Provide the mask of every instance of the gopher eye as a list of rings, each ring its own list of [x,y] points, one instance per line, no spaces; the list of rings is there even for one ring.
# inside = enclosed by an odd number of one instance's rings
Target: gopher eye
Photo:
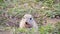
[[[32,20],[32,18],[29,19]]]

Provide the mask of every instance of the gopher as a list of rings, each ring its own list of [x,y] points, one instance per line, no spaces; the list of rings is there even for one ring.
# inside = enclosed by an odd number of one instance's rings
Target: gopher
[[[31,28],[35,28],[33,29],[38,30],[38,28],[37,24],[33,18],[34,17],[30,14],[25,14],[20,22],[20,23],[19,27],[22,28],[29,28],[27,29]]]

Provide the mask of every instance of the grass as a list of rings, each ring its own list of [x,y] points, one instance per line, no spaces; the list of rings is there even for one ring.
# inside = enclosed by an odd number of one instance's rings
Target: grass
[[[6,1],[0,0],[0,25],[5,26],[3,27],[7,26],[6,27],[9,25],[6,25],[6,23],[11,22],[16,24],[19,23],[23,15],[27,13],[32,14],[35,19],[37,22],[39,26],[39,31],[37,31],[41,34],[55,34],[57,30],[57,34],[60,34],[59,32],[60,32],[59,30],[60,28],[59,29],[60,24],[57,26],[54,27],[56,28],[52,27],[52,25],[47,24],[47,26],[43,26],[41,23],[45,20],[43,20],[44,17],[51,18],[56,16],[54,15],[60,15],[60,0],[59,2],[56,0],[14,0]],[[25,29],[16,28],[16,33],[22,32],[26,32],[26,34],[33,34],[34,29],[31,30],[33,31],[28,31]],[[14,27],[12,27],[12,29],[17,26],[14,25]],[[10,28],[5,28],[8,30]],[[15,34],[15,32],[13,33]],[[56,3],[57,2],[59,3]],[[36,18],[36,16],[37,16],[37,17]],[[10,27],[11,27],[11,26],[10,25]]]

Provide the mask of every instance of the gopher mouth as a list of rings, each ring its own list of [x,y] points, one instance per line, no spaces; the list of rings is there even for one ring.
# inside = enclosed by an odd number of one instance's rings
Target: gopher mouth
[[[32,28],[32,25],[27,22],[25,22],[25,27],[28,28]]]

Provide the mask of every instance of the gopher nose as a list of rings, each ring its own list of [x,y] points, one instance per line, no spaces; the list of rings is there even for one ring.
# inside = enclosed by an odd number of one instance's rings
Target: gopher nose
[[[27,25],[29,25],[29,23],[27,22],[24,23]]]
[[[26,24],[25,27],[30,28],[32,28],[32,25],[27,22],[24,23]]]

